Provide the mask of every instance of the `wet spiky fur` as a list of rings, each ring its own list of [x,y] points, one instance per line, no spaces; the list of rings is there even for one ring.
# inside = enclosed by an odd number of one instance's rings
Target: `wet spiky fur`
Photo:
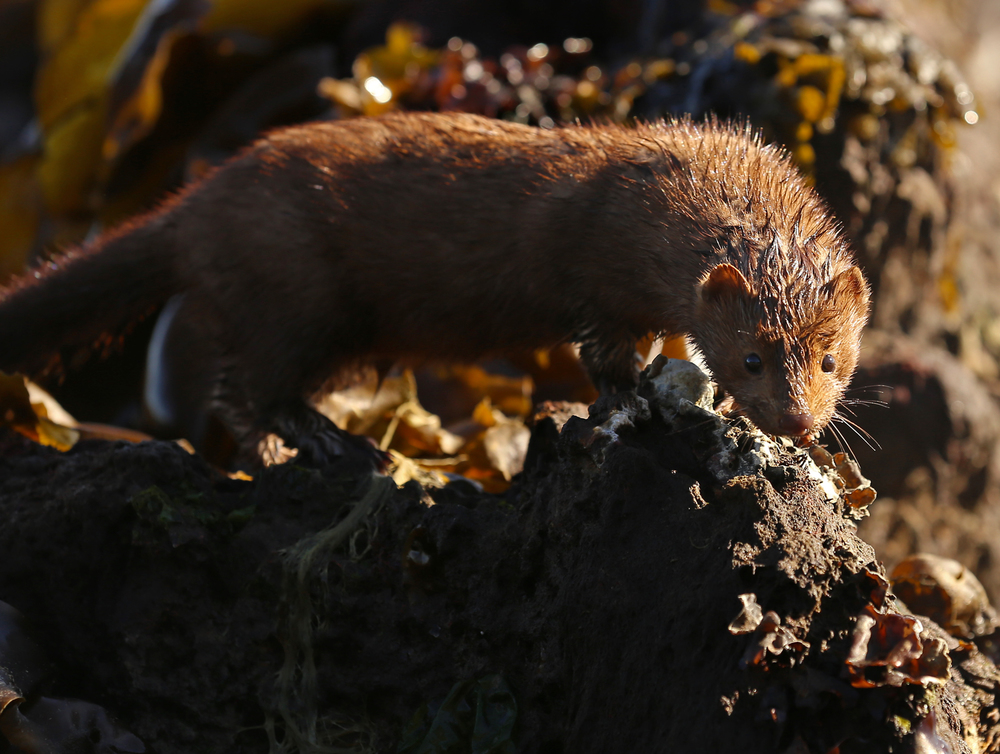
[[[689,310],[694,316],[683,330],[692,334],[719,380],[736,399],[738,407],[766,431],[782,435],[781,416],[811,415],[816,431],[829,423],[856,367],[861,332],[869,314],[869,292],[840,229],[815,192],[805,182],[782,150],[761,143],[759,137],[746,130],[716,123],[700,126],[685,122],[647,127],[664,163],[675,165],[676,173],[662,181],[661,215],[678,217],[663,224],[688,225],[696,230],[685,240],[693,246],[713,249],[695,288],[700,300]],[[701,294],[714,266],[731,264],[743,278],[708,297]],[[747,372],[744,358],[753,352],[762,357],[763,369],[756,376]],[[824,372],[823,361],[827,354],[833,358],[833,371]]]
[[[784,154],[741,127],[680,121],[636,126],[581,126],[544,130],[463,114],[396,114],[381,118],[310,124],[274,132],[160,210],[22,280],[0,298],[0,368],[32,368],[56,347],[89,343],[178,292],[185,296],[176,325],[189,341],[190,369],[208,405],[250,449],[269,430],[320,455],[336,452],[343,439],[303,401],[330,377],[364,360],[475,358],[491,352],[577,341],[593,382],[606,393],[635,385],[634,341],[649,331],[692,334],[720,383],[762,430],[801,435],[804,415],[818,428],[828,422],[856,363],[859,336],[867,315],[868,291],[834,222]],[[764,364],[760,375],[745,370],[747,353],[757,353]],[[833,373],[820,368],[827,354],[837,363]]]

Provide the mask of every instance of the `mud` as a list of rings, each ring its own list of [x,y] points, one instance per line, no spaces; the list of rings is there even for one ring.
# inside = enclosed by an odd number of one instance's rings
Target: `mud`
[[[266,752],[333,744],[359,751],[394,751],[400,734],[423,704],[435,709],[458,682],[502,677],[518,706],[513,741],[518,752],[773,751],[789,750],[908,751],[922,729],[964,752],[963,736],[983,741],[996,726],[988,720],[999,675],[976,649],[896,614],[873,550],[858,538],[843,506],[808,479],[802,455],[790,451],[760,467],[760,439],[693,406],[665,411],[647,382],[644,395],[597,402],[589,419],[570,418],[559,433],[551,419],[536,424],[525,472],[504,496],[486,496],[464,481],[428,493],[412,482],[401,489],[346,466],[315,470],[289,465],[270,468],[249,483],[222,477],[174,445],[85,442],[63,455],[9,434],[0,440],[0,588],[3,598],[26,615],[55,670],[35,693],[100,703],[153,752]],[[908,627],[911,678],[887,668],[873,637],[857,654],[862,613],[872,624]],[[365,507],[336,547],[319,544],[361,499]],[[733,623],[750,593],[764,615]],[[974,687],[963,680],[962,663],[978,669]],[[952,670],[939,661],[950,645]],[[884,652],[902,651],[889,637]]]

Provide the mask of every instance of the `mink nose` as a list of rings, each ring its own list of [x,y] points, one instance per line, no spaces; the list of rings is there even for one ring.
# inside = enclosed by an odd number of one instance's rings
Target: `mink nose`
[[[814,424],[814,418],[811,414],[807,413],[792,414],[788,413],[781,416],[778,422],[778,427],[781,433],[788,436],[802,436],[808,434]]]

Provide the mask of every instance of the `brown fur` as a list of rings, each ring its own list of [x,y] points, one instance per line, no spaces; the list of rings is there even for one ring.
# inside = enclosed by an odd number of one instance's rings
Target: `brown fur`
[[[302,400],[332,375],[362,360],[447,358],[469,360],[491,352],[577,341],[591,377],[602,392],[629,389],[636,383],[635,340],[649,332],[691,334],[721,384],[760,428],[774,434],[800,434],[828,423],[856,365],[860,334],[868,312],[868,290],[834,222],[782,152],[731,126],[682,122],[637,126],[579,126],[547,131],[469,115],[399,114],[386,117],[305,125],[276,131],[150,216],[12,287],[0,304],[0,366],[31,368],[60,343],[84,342],[182,290],[185,332],[202,334],[191,350],[209,365],[202,368],[213,406],[249,448],[266,431],[275,431],[292,445],[308,446],[331,429]],[[754,376],[743,365],[748,353],[759,353],[764,369]],[[826,353],[837,361],[834,373],[820,369]]]

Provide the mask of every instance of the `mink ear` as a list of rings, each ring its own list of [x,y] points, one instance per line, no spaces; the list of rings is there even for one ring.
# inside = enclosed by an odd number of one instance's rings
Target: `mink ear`
[[[752,295],[749,284],[746,279],[738,269],[729,263],[721,263],[712,268],[700,281],[698,287],[699,298],[703,301],[716,301],[724,298],[743,297],[748,297]]]
[[[870,297],[870,290],[858,266],[853,266],[838,274],[829,284],[834,302],[856,302],[860,304],[860,308],[867,311]]]

